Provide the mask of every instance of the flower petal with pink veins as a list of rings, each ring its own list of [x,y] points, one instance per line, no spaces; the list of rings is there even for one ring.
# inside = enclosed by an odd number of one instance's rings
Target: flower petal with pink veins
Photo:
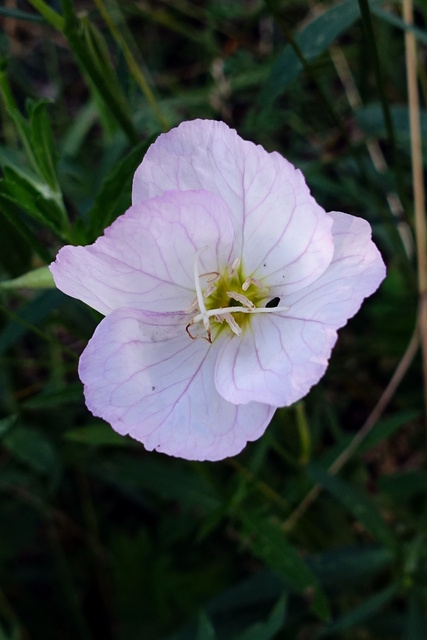
[[[146,313],[139,310],[122,309],[115,311],[102,320],[80,359],[79,374],[85,386],[86,404],[93,414],[107,420],[119,434],[127,434],[142,442],[148,450],[156,450],[171,455],[197,460],[216,460],[239,453],[248,441],[258,438],[264,431],[271,419],[275,408],[268,405],[254,402],[239,406],[228,402],[216,392],[213,382],[217,344],[211,345],[204,339],[191,340],[184,330],[188,317],[181,314]]]
[[[268,284],[285,285],[290,293],[312,282],[325,270],[332,256],[333,248],[330,232],[331,221],[325,212],[312,197],[301,172],[276,152],[268,153],[260,146],[239,137],[235,131],[220,121],[194,120],[182,124],[166,134],[161,135],[149,149],[134,176],[132,200],[135,204],[173,189],[185,190],[202,189],[221,196],[232,213],[235,228],[236,250],[240,248],[243,267],[246,275],[268,280]]]
[[[291,404],[307,394],[311,387],[320,380],[326,370],[331,352],[337,338],[336,330],[344,325],[359,309],[364,298],[372,294],[378,287],[385,275],[385,267],[377,248],[372,241],[370,225],[362,219],[343,213],[334,212],[330,215],[333,222],[334,256],[328,268],[315,282],[300,291],[285,295],[281,289],[272,289],[272,294],[280,297],[280,306],[289,307],[287,311],[273,313],[265,317],[259,316],[251,319],[250,329],[239,339],[230,336],[221,346],[215,371],[215,382],[218,393],[231,402],[244,403],[253,400],[283,406]]]
[[[313,200],[302,173],[280,155],[244,140],[224,123],[195,119],[161,135],[148,150],[134,176],[131,208],[113,223],[95,243],[86,247],[63,247],[50,268],[59,289],[106,314],[81,357],[79,373],[84,385],[87,406],[94,414],[107,420],[118,433],[130,435],[143,443],[147,449],[195,460],[217,460],[237,454],[247,442],[261,436],[278,406],[288,406],[306,395],[324,374],[340,328],[357,312],[364,298],[372,294],[386,275],[383,261],[371,238],[371,228],[364,220],[339,212],[328,214]]]
[[[240,338],[232,337],[223,341],[220,347],[215,370],[215,385],[218,392],[228,401],[240,404],[253,401],[264,402],[277,406],[287,406],[305,396],[313,385],[318,382],[326,370],[331,352],[337,338],[337,332],[332,328],[324,325],[287,318],[285,314],[277,314],[252,317],[250,328]]]
[[[281,303],[291,307],[287,314],[294,319],[310,320],[320,325],[322,324],[337,328],[344,326],[349,318],[353,317],[359,309],[364,299],[376,291],[386,274],[385,266],[378,250],[371,238],[371,226],[363,219],[340,212],[332,212],[330,215],[333,220],[332,232],[334,243],[334,256],[327,270],[311,285],[282,299]]]
[[[147,311],[170,312],[185,309],[194,299],[194,287],[193,264],[196,251],[204,247],[209,247],[200,256],[200,273],[217,270],[219,265],[226,265],[233,255],[234,233],[230,212],[222,199],[214,194],[205,192],[174,192],[164,194],[149,201],[134,205],[114,222],[94,244],[83,247],[66,246],[60,250],[55,262],[50,266],[57,287],[67,294],[81,300],[105,315],[116,309],[126,307],[143,309]]]

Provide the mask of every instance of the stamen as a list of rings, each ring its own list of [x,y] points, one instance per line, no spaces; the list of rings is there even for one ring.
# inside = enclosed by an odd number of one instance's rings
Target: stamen
[[[198,263],[200,254],[209,247],[203,247],[196,252],[193,265],[194,273],[195,286],[198,305],[200,312],[196,317],[198,320],[193,319],[193,323],[202,320],[206,331],[208,336],[209,342],[211,342],[211,333],[210,329],[209,316],[207,312],[202,293],[200,285],[199,267]]]
[[[219,272],[209,272],[199,275],[199,255],[209,247],[203,247],[196,252],[193,265],[194,281],[196,293],[196,299],[186,308],[185,313],[190,313],[198,309],[199,313],[194,316],[191,321],[186,327],[186,331],[190,338],[193,340],[200,336],[191,334],[190,328],[194,323],[202,322],[206,331],[207,337],[201,336],[210,343],[212,343],[212,338],[209,318],[213,317],[218,323],[227,322],[231,330],[238,336],[242,335],[242,330],[232,314],[237,313],[253,314],[264,313],[277,313],[289,311],[290,307],[273,306],[269,303],[264,307],[256,307],[254,303],[246,296],[240,293],[233,291],[226,291],[227,296],[233,300],[239,302],[242,306],[221,307],[207,310],[204,299],[209,297],[217,288],[213,283],[217,281],[220,277]],[[263,287],[262,283],[251,276],[242,284],[242,290],[246,291],[252,283],[261,288]],[[209,280],[209,284],[204,292],[202,292],[200,278],[204,276],[215,276]],[[230,269],[229,275],[232,275],[238,268],[240,264],[240,259],[236,258],[233,262]]]
[[[249,288],[251,284],[253,284],[259,288],[263,288],[263,286],[262,282],[255,278],[251,276],[249,276],[242,285],[242,290],[245,291]]]
[[[187,314],[189,314],[190,313],[198,308],[198,303],[196,298],[188,307],[184,309],[184,313]]]
[[[260,307],[249,308],[238,306],[240,307],[228,307],[209,310],[204,313],[197,314],[193,319],[193,323],[199,322],[209,318],[213,316],[223,316],[229,313],[246,313],[250,314],[267,313],[274,313],[288,311],[291,307],[278,307],[274,308]]]
[[[255,305],[245,296],[236,292],[232,292],[227,291],[226,294],[231,298],[241,303],[246,307],[250,309],[254,309]]]
[[[237,270],[240,265],[240,258],[237,257],[233,262],[230,268],[230,276],[233,276]]]
[[[216,289],[217,288],[214,284],[210,284],[204,292],[203,295],[204,299],[205,298],[209,297]]]
[[[186,331],[190,338],[193,340],[197,339],[198,336],[193,336],[190,331],[189,328],[191,325],[192,327],[193,322],[190,322],[186,327]]]
[[[220,273],[215,271],[211,271],[213,272],[207,272],[199,275],[202,277],[210,276],[207,281],[209,283],[217,281],[220,277]]]
[[[242,330],[237,323],[233,317],[230,313],[224,314],[224,318],[227,323],[235,334],[239,336],[242,334]]]

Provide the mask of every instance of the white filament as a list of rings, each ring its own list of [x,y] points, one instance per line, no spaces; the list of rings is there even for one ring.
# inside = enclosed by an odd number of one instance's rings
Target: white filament
[[[209,318],[214,317],[217,321],[221,323],[225,320],[235,334],[241,336],[242,330],[232,315],[234,313],[256,314],[261,313],[275,313],[288,311],[291,307],[257,307],[244,295],[240,293],[232,291],[226,291],[228,297],[241,303],[242,306],[238,306],[220,307],[216,309],[207,310],[204,299],[210,295],[215,288],[211,284],[203,294],[200,284],[199,265],[199,255],[208,248],[204,247],[196,252],[193,266],[196,295],[196,300],[187,310],[192,311],[198,307],[199,313],[194,316],[187,327],[187,332],[189,326],[202,321],[208,337],[208,341],[211,342],[211,330]],[[256,284],[262,286],[256,279],[251,277],[246,280],[242,286],[242,290],[246,290],[250,284]],[[236,269],[239,263],[238,258],[233,262],[232,271]]]

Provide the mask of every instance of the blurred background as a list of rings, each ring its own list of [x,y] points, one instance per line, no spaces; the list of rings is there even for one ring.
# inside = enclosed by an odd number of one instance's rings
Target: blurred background
[[[427,140],[426,3],[415,1],[413,26],[403,19],[401,2],[374,0],[309,1],[297,0],[1,0],[0,5],[0,359],[0,640],[246,640],[339,638],[424,640],[427,636],[427,493],[425,401],[421,347],[426,325],[416,330],[425,251],[422,203],[414,207],[414,189],[422,188],[423,166],[417,158],[413,175],[411,155],[418,145],[408,126],[410,110],[421,124],[421,141]],[[44,285],[44,270],[27,274],[52,262],[61,245],[90,243],[129,206],[132,176],[150,143],[161,133],[185,120],[202,117],[223,120],[246,138],[278,151],[303,171],[314,196],[324,208],[366,217],[389,270],[385,282],[341,331],[326,375],[302,402],[277,412],[263,439],[249,444],[239,456],[216,463],[195,463],[146,452],[141,444],[119,436],[86,409],[77,372],[78,358],[101,317],[89,308]],[[418,77],[420,108],[407,92],[408,66]]]

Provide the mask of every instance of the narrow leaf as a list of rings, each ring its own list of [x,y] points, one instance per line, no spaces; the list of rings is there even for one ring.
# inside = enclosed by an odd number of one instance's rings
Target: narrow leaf
[[[6,281],[0,282],[0,288],[8,290],[9,289],[25,288],[38,289],[52,289],[56,287],[52,276],[47,265],[31,271],[19,277]]]
[[[21,219],[20,214],[21,208],[18,202],[14,202],[8,195],[4,196],[2,193],[2,186],[0,181],[0,212],[22,237],[40,258],[43,262],[48,263],[52,262],[52,257],[48,251],[35,235],[32,229]]]
[[[379,513],[378,508],[364,495],[347,483],[330,474],[325,470],[320,467],[313,465],[307,465],[307,472],[309,477],[329,492],[363,524],[370,533],[385,545],[394,551],[396,551],[398,544],[396,539],[392,531],[385,522]]]
[[[286,598],[282,597],[276,604],[266,622],[259,622],[245,630],[242,634],[240,634],[232,640],[272,640],[283,627],[285,622],[286,606]]]
[[[216,635],[214,628],[211,622],[207,616],[202,612],[199,616],[198,623],[197,632],[195,640],[215,640],[217,636]]]
[[[57,172],[57,154],[46,108],[46,101],[39,101],[30,108],[30,138],[33,151],[41,174],[46,182],[55,194],[60,194]]]
[[[366,600],[359,606],[353,609],[339,618],[334,622],[326,626],[318,635],[319,638],[336,634],[353,628],[359,626],[372,617],[389,602],[396,596],[400,588],[398,584],[393,584]]]
[[[405,640],[425,640],[427,633],[427,617],[424,609],[423,604],[417,589],[409,596],[406,615],[404,636]]]
[[[130,196],[133,177],[136,169],[142,161],[146,151],[156,136],[150,136],[148,139],[135,146],[129,154],[114,167],[104,182],[101,190],[97,197],[89,215],[91,234],[92,239],[96,239],[102,232],[109,225],[130,206]]]
[[[101,446],[109,446],[132,447],[136,443],[132,439],[122,436],[115,432],[109,425],[103,424],[95,424],[82,427],[78,427],[67,431],[65,437],[67,440],[85,445],[98,447]],[[80,396],[83,394],[80,388]]]
[[[264,560],[271,568],[280,573],[288,584],[301,594],[312,594],[311,608],[322,620],[329,619],[329,609],[328,604],[316,578],[297,551],[288,541],[278,525],[254,514],[241,514],[241,519],[245,529],[250,538],[250,545],[253,553]]]
[[[333,41],[360,18],[360,11],[356,0],[344,0],[323,13],[307,25],[297,36],[295,40],[307,62],[313,61],[331,45]],[[277,97],[283,93],[288,86],[299,74],[302,70],[303,66],[291,46],[287,45],[277,59],[262,91],[260,101],[264,104],[271,104]]]
[[[18,311],[15,319],[7,323],[0,335],[0,355],[14,344],[33,327],[37,326],[50,313],[65,301],[65,296],[57,290],[53,290],[44,292],[22,306]]]
[[[139,135],[133,123],[127,102],[120,85],[109,57],[107,48],[100,32],[86,18],[78,19],[74,11],[73,3],[69,0],[62,0],[63,11],[65,20],[64,33],[83,72],[90,81],[90,87],[95,89],[104,102],[107,110],[116,120],[132,143],[139,143]]]
[[[366,582],[366,580],[382,571],[392,563],[393,557],[389,549],[377,546],[352,547],[346,546],[337,549],[329,550],[312,555],[307,558],[307,563],[325,589],[342,589]]]
[[[46,437],[39,432],[24,426],[19,425],[6,432],[2,439],[2,445],[19,460],[29,465],[34,470],[49,475],[53,475],[57,472],[59,463],[56,452],[51,443]]]
[[[398,413],[389,418],[377,422],[366,438],[364,439],[359,448],[359,452],[363,452],[371,449],[377,445],[380,442],[388,438],[401,427],[411,421],[422,415],[422,410],[410,410]]]

